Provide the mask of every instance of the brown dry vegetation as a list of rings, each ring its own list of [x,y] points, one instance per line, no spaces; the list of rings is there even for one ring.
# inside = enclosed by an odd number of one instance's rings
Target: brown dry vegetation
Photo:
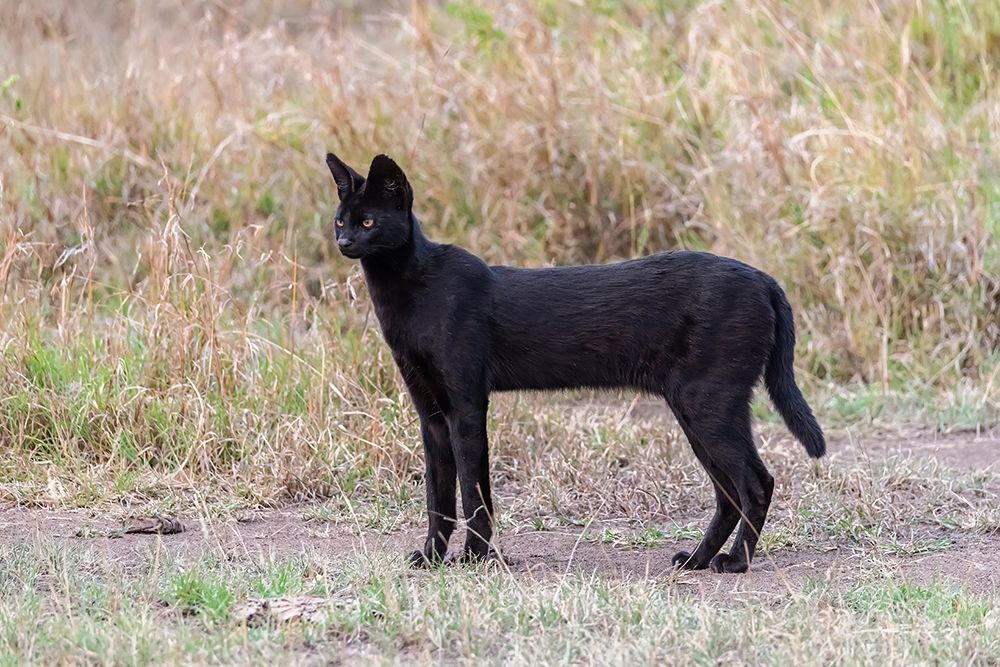
[[[6,492],[23,501],[68,467],[91,467],[88,477],[73,473],[64,482],[133,491],[152,469],[183,486],[213,472],[265,500],[287,491],[320,493],[342,481],[343,469],[406,473],[417,448],[400,384],[373,326],[356,268],[329,250],[329,218],[335,197],[320,156],[331,147],[359,166],[380,149],[398,156],[413,179],[420,213],[432,235],[465,243],[490,260],[527,264],[609,259],[684,245],[711,249],[762,266],[784,283],[798,312],[802,380],[825,412],[853,423],[871,418],[888,396],[922,406],[917,419],[935,425],[983,422],[997,407],[998,192],[998,8],[990,3],[925,2],[882,5],[843,0],[826,4],[503,3],[326,8],[306,2],[253,3],[234,11],[219,3],[3,4],[0,166],[2,177],[2,366],[6,476],[24,484]]]
[[[357,268],[329,248],[335,194],[322,155],[332,149],[363,171],[374,152],[389,152],[404,166],[414,186],[417,210],[432,237],[461,243],[491,261],[528,265],[612,260],[676,247],[707,249],[755,264],[780,279],[797,313],[799,381],[838,442],[875,427],[983,428],[997,421],[1000,398],[1000,3],[949,0],[789,2],[610,1],[272,2],[0,2],[0,465],[0,505],[110,507],[126,514],[182,509],[214,516],[297,500],[324,500],[306,513],[314,520],[337,520],[385,531],[412,524],[421,511],[419,435],[407,397],[377,330]],[[708,491],[675,428],[621,402],[518,396],[498,399],[490,425],[504,513],[500,533],[613,517],[644,534],[647,521],[704,520]],[[926,532],[943,512],[967,540],[996,528],[995,491],[986,491],[991,473],[961,482],[915,457],[899,473],[858,460],[812,469],[766,427],[761,442],[783,492],[804,500],[776,512],[765,554],[811,547],[830,539],[867,549],[880,540],[905,553],[941,536]],[[30,573],[47,546],[29,556],[0,554],[10,571]],[[26,597],[0,627],[17,626],[38,611]],[[796,614],[822,613],[807,594]],[[621,605],[655,604],[629,590]],[[971,656],[960,641],[951,656]]]

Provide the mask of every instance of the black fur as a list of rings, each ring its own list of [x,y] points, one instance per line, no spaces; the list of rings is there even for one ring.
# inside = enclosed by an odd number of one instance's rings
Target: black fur
[[[424,547],[411,556],[414,565],[443,559],[456,519],[456,475],[459,483],[467,529],[464,558],[489,557],[493,525],[486,426],[487,403],[491,391],[628,387],[664,397],[716,488],[716,513],[695,553],[674,556],[677,567],[731,572],[747,570],[772,497],[773,480],[757,453],[751,430],[750,400],[760,376],[790,430],[814,458],[825,454],[824,436],[793,379],[794,327],[791,309],[781,288],[769,275],[738,261],[698,252],[668,252],[617,264],[538,269],[493,268],[461,248],[428,241],[412,212],[412,190],[402,170],[384,154],[373,159],[367,181],[330,153],[326,159],[342,197],[334,225],[338,245],[345,256],[360,259],[378,319],[419,414],[425,450],[429,529]],[[739,523],[730,554],[717,553]]]

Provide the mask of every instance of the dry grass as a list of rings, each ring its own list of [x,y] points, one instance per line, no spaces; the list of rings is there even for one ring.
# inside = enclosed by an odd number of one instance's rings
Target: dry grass
[[[1000,15],[990,4],[928,3],[881,7],[857,0],[829,4],[705,3],[664,9],[655,3],[391,5],[365,11],[288,1],[229,11],[220,4],[81,6],[9,4],[2,8],[0,119],[2,379],[6,387],[0,436],[7,443],[5,491],[21,501],[69,483],[84,500],[161,484],[188,486],[210,474],[253,501],[302,492],[326,495],[351,475],[407,475],[414,467],[415,429],[398,379],[373,325],[356,268],[330,252],[328,223],[335,196],[320,158],[331,147],[361,166],[375,150],[392,151],[408,167],[427,226],[435,236],[461,241],[492,260],[523,264],[610,259],[682,245],[712,249],[762,266],[784,282],[799,313],[802,379],[831,419],[868,420],[889,395],[924,404],[919,420],[937,425],[987,419],[997,409],[998,206],[997,85]]]
[[[357,510],[347,501],[366,500],[368,526],[391,527],[419,513],[421,461],[413,413],[374,323],[357,268],[332,252],[328,241],[335,194],[321,156],[331,148],[361,169],[380,150],[397,156],[413,181],[419,213],[433,237],[462,243],[492,261],[528,265],[609,260],[683,246],[724,253],[765,268],[784,284],[798,313],[800,377],[825,424],[918,423],[945,428],[993,423],[1000,409],[1000,81],[1000,5],[949,0],[790,2],[570,2],[326,3],[286,0],[226,8],[226,2],[6,3],[0,5],[0,487],[0,502],[45,505],[211,505],[215,511],[329,497],[317,517]],[[661,517],[704,483],[671,430],[596,410],[567,410],[564,399],[502,398],[492,418],[499,483],[510,491],[513,520],[549,522],[601,513]],[[857,487],[865,526],[901,526],[914,519],[859,480],[820,477],[809,482],[821,501],[829,484]],[[806,539],[808,529],[790,518],[787,539]],[[846,507],[837,495],[821,510],[834,518]],[[779,474],[803,474],[777,454]]]

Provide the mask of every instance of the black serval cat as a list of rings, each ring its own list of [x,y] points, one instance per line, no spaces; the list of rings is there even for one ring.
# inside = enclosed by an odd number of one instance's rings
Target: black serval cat
[[[754,388],[761,377],[784,422],[813,458],[825,454],[824,436],[795,381],[793,369],[794,329],[792,310],[781,288],[768,274],[737,261],[701,252],[668,252],[615,264],[532,269],[491,266],[461,248],[429,241],[412,211],[413,192],[403,171],[385,154],[372,159],[367,180],[331,153],[326,159],[341,198],[335,217],[335,236],[341,254],[360,261],[381,328],[419,414],[426,458],[426,480],[429,527],[424,547],[410,555],[414,566],[442,560],[456,521],[456,482],[458,478],[467,529],[463,560],[490,557],[493,520],[487,442],[488,399],[492,391],[627,387],[664,397],[714,484],[717,509],[697,550],[674,555],[676,567],[727,572],[747,571],[772,498],[773,480],[759,456],[752,436],[750,404]],[[718,552],[738,524],[735,540],[728,554]]]

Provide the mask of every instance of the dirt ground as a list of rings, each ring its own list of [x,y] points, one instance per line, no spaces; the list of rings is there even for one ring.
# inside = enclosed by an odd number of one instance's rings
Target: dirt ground
[[[127,535],[117,538],[78,535],[102,535],[120,525],[116,520],[87,510],[0,509],[0,544],[50,540],[72,542],[75,548],[93,550],[99,558],[138,568],[146,561],[151,549],[160,549],[182,560],[211,552],[230,558],[272,555],[315,554],[335,561],[338,556],[402,554],[422,542],[422,528],[416,527],[387,534],[360,532],[348,525],[308,522],[303,518],[309,506],[300,505],[255,515],[252,519],[206,522],[193,516],[181,517],[187,530],[177,535]],[[707,596],[779,596],[809,579],[826,579],[847,585],[864,574],[861,554],[841,544],[814,550],[781,549],[759,555],[749,574],[739,576],[673,572],[669,559],[679,549],[694,545],[667,537],[652,548],[631,548],[583,538],[581,527],[539,531],[527,530],[500,532],[499,543],[511,572],[528,577],[558,577],[583,574],[635,579],[652,578],[671,579],[678,586]],[[880,565],[917,583],[948,580],[981,592],[1000,589],[1000,533],[952,531],[948,550],[916,556],[878,555]],[[945,467],[992,472],[1000,456],[1000,437],[970,433],[945,436],[886,437],[862,449],[847,437],[831,443],[831,459],[901,455],[932,458]],[[683,518],[707,523],[708,516]],[[1000,475],[990,484],[1000,486]]]

